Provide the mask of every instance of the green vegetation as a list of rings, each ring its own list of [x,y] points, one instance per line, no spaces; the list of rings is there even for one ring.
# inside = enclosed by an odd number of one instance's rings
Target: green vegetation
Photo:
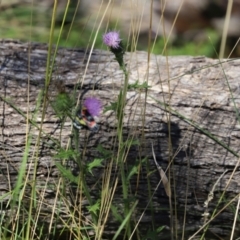
[[[36,100],[36,107],[31,115],[25,114],[10,100],[1,96],[5,104],[12,107],[29,124],[26,128],[26,142],[16,182],[8,193],[1,196],[0,201],[8,199],[8,206],[1,206],[1,210],[6,208],[12,212],[11,216],[5,216],[3,210],[0,219],[0,238],[4,240],[57,239],[95,239],[132,240],[159,239],[160,234],[165,230],[165,225],[158,225],[154,220],[156,210],[161,210],[161,206],[154,206],[153,198],[159,184],[163,182],[165,191],[170,201],[171,195],[167,174],[159,166],[154,170],[150,169],[149,157],[141,157],[141,142],[135,134],[124,133],[124,110],[126,106],[127,93],[134,90],[146,98],[151,87],[147,81],[141,83],[137,80],[134,84],[129,84],[129,73],[123,57],[124,51],[116,52],[109,47],[115,58],[124,77],[123,85],[118,94],[116,101],[108,103],[103,112],[111,111],[116,121],[116,126],[110,149],[99,142],[91,151],[97,152],[92,159],[86,158],[86,154],[89,137],[85,132],[73,127],[70,136],[61,136],[57,139],[43,131],[43,124],[48,108],[52,109],[59,123],[58,129],[62,133],[65,122],[75,121],[76,114],[79,110],[77,92],[81,86],[74,86],[70,94],[61,89],[54,98],[50,98],[49,87],[52,82],[52,77],[57,49],[61,46],[77,48],[95,48],[106,49],[102,42],[103,31],[94,32],[86,28],[73,18],[69,18],[68,7],[60,22],[55,15],[57,9],[53,8],[52,18],[48,18],[48,13],[43,13],[34,8],[27,6],[20,6],[16,8],[6,10],[1,16],[0,26],[2,38],[15,38],[27,41],[43,42],[48,43],[49,49],[47,60],[47,68],[44,86]],[[154,48],[149,52],[168,55],[204,55],[213,56],[215,52],[214,46],[217,41],[217,34],[210,29],[208,33],[210,39],[198,44],[191,43],[181,44],[181,48],[168,44],[166,47],[164,39],[159,39],[148,49]],[[44,178],[40,190],[38,186],[39,182],[37,169],[39,157],[42,153],[41,144],[46,138],[51,140],[54,153],[51,160],[59,175],[56,182],[49,182],[49,175]],[[152,101],[167,112],[169,116],[174,115],[202,133],[238,158],[238,153],[222,142],[210,132],[204,129],[200,125],[181,114],[167,103],[150,96]],[[221,211],[220,204],[226,201],[226,205],[222,208],[228,207],[234,210],[230,204],[236,200],[236,196],[227,202],[224,192],[220,194],[218,204],[209,221],[205,222],[202,228],[203,232],[201,236],[203,240],[213,218]],[[136,196],[136,192],[132,186],[132,181],[138,187],[141,181],[146,181],[147,189],[143,190],[148,203],[144,206]],[[141,222],[141,216],[147,211],[151,213],[152,220],[145,230]],[[44,200],[50,188],[55,195],[54,202],[49,207]],[[131,149],[138,149],[140,156],[133,156],[133,161],[129,163],[126,160]],[[155,173],[160,174],[160,180],[153,189],[149,179]],[[169,134],[169,169],[175,155],[171,153],[171,134]],[[116,226],[110,236],[106,236],[105,230],[112,222]],[[91,116],[84,115],[80,120],[91,121]],[[49,208],[49,215],[43,216],[41,210]],[[32,177],[29,178],[29,163],[32,164]],[[63,146],[62,140],[68,137],[68,145]],[[239,111],[232,96],[236,115]],[[173,210],[170,206],[168,212],[174,219]],[[149,50],[139,45],[135,48],[139,50]],[[176,229],[168,239],[174,238],[177,233]],[[37,137],[33,139],[33,133],[37,129]],[[41,120],[37,121],[35,116],[41,116]],[[142,106],[143,116],[146,106]],[[171,133],[170,124],[167,130]],[[151,154],[155,158],[154,149]],[[147,173],[140,172],[144,168]],[[139,137],[144,138],[144,132]],[[34,150],[31,146],[34,141]],[[209,196],[207,204],[211,201]],[[133,48],[128,44],[128,49]]]
[[[49,41],[49,37],[51,18],[51,8],[46,11],[40,10],[29,4],[27,5],[20,5],[15,8],[10,8],[1,13],[1,20],[0,24],[1,34],[1,38],[8,38],[19,39],[25,41],[32,41],[45,43]],[[84,22],[78,18],[73,19],[75,13],[73,9],[69,8],[71,10],[71,14],[67,13],[64,26],[61,29],[62,19],[65,14],[58,14],[56,17],[56,23],[54,27],[53,38],[53,43],[56,44],[60,33],[62,31],[58,46],[76,48],[89,48],[92,46],[96,31],[94,32],[84,26]],[[156,54],[173,55],[192,55],[194,56],[203,55],[211,57],[216,57],[214,46],[215,46],[219,39],[218,35],[215,31],[208,29],[205,34],[207,37],[198,43],[194,42],[185,42],[179,38],[173,43],[168,42],[167,47],[167,52],[163,52],[165,45],[165,40],[162,38],[157,38],[153,48],[152,52]],[[97,33],[96,40],[94,48],[100,49],[104,49],[102,42],[102,36],[104,32],[100,29]],[[139,43],[134,47],[128,46],[128,50],[134,49],[147,51],[148,42],[144,43]],[[127,35],[123,37],[127,40]]]

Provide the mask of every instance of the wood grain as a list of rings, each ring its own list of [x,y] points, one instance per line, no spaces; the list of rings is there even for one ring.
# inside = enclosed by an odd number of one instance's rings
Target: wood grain
[[[126,53],[125,57],[130,74],[129,84],[147,82],[149,89],[128,89],[127,102],[124,114],[124,139],[139,140],[139,145],[131,147],[126,158],[126,169],[138,159],[147,159],[149,169],[144,165],[137,176],[133,178],[131,189],[139,202],[137,216],[141,214],[148,201],[148,180],[153,192],[161,179],[160,178],[153,160],[151,145],[152,141],[157,160],[161,167],[169,172],[172,195],[172,204],[179,210],[174,213],[181,230],[184,220],[184,214],[186,210],[186,232],[198,229],[203,225],[204,202],[215,183],[224,171],[228,170],[216,186],[213,199],[207,210],[212,213],[222,192],[226,190],[225,197],[226,203],[238,195],[240,188],[239,156],[240,126],[237,115],[240,105],[240,79],[240,59],[229,59],[217,60],[204,57],[149,55],[143,52]],[[0,40],[0,99],[0,118],[1,124],[0,157],[0,191],[1,195],[13,188],[22,159],[26,141],[26,131],[29,131],[32,139],[28,163],[30,178],[33,171],[35,147],[41,121],[41,110],[34,116],[38,95],[44,87],[48,46],[40,43],[24,43],[14,40]],[[116,102],[119,91],[123,86],[124,77],[113,56],[110,52],[100,50],[68,49],[58,48],[47,98],[50,102],[58,93],[58,84],[63,84],[65,91],[72,95],[76,87],[76,99],[94,95],[102,100],[104,106],[109,106],[111,102]],[[55,187],[41,194],[41,188],[46,185],[46,180],[54,185],[58,182],[59,176],[53,156],[56,152],[52,138],[60,142],[62,147],[66,147],[71,136],[71,120],[67,118],[61,129],[61,123],[49,103],[43,123],[43,130],[37,162],[39,199],[47,205],[41,212],[51,211],[55,196]],[[118,151],[115,143],[117,121],[114,111],[107,111],[99,117],[100,130],[96,135],[81,129],[79,152],[86,148],[83,161],[91,161],[100,154],[95,147],[100,144],[111,151]],[[153,216],[157,226],[169,224],[169,201],[161,183],[153,197],[154,215],[146,211],[141,223],[151,223]],[[231,208],[227,208],[212,221],[209,232],[225,236],[230,234],[234,213]],[[13,108],[9,101],[25,114],[29,114],[30,119],[34,117],[38,127],[27,128],[27,120]],[[94,196],[96,180],[104,173],[101,167],[93,177],[88,179],[88,184],[92,187]],[[208,131],[222,143],[222,145],[207,136],[201,129]],[[121,186],[116,189],[116,201],[121,198]],[[229,184],[227,183],[235,167],[235,171]],[[223,147],[224,143],[231,151]],[[106,159],[104,166],[108,164]],[[149,171],[155,171],[149,175]]]

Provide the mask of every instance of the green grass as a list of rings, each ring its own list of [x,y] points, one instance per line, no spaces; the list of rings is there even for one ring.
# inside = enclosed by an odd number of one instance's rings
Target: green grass
[[[19,39],[25,41],[32,41],[46,43],[47,41],[48,43],[51,19],[51,8],[46,12],[41,11],[28,5],[20,6],[8,9],[1,13],[0,30],[1,38],[8,38]],[[168,48],[168,55],[190,55],[194,56],[203,55],[211,57],[216,57],[214,47],[219,39],[218,33],[211,29],[205,30],[207,38],[197,42],[186,42],[179,37],[174,43],[168,43],[167,50]],[[77,17],[72,23],[68,23],[64,26],[62,35],[60,39],[59,46],[75,48],[88,48],[92,45],[94,36],[93,35],[92,29],[89,29],[84,26],[85,22]],[[163,54],[162,51],[165,45],[165,40],[162,38],[157,38],[156,42],[153,49],[153,53],[158,54]],[[56,20],[60,21],[54,26],[53,43],[56,43],[60,33],[61,25],[60,19],[63,14],[58,14]],[[102,36],[104,32],[100,29],[98,33],[95,45],[95,48],[100,49],[106,49],[102,44]],[[147,43],[138,43],[134,49],[147,51]],[[128,50],[132,49],[130,45],[128,45]],[[123,39],[127,39],[126,35]]]
[[[123,64],[118,67],[124,74],[124,83],[115,102],[110,102],[104,111],[112,110],[117,121],[115,136],[112,140],[113,149],[107,149],[102,145],[95,146],[98,156],[86,161],[85,156],[86,146],[80,148],[80,139],[89,140],[78,130],[73,128],[69,137],[67,146],[61,146],[62,135],[57,139],[46,134],[42,129],[43,123],[48,107],[52,109],[61,122],[60,131],[64,122],[74,120],[78,96],[75,88],[71,94],[60,92],[52,100],[48,98],[56,51],[52,54],[51,49],[53,45],[57,47],[91,48],[96,34],[92,29],[86,29],[84,24],[77,19],[61,27],[58,20],[54,21],[54,13],[52,18],[46,13],[39,12],[29,6],[20,6],[16,8],[8,9],[1,14],[0,28],[2,38],[15,38],[27,41],[32,41],[48,43],[49,49],[45,86],[41,91],[36,102],[36,108],[32,116],[24,113],[7,98],[1,98],[5,103],[13,108],[20,115],[26,119],[31,128],[26,128],[26,143],[22,156],[21,167],[12,191],[0,198],[2,200],[9,198],[9,207],[13,212],[12,216],[7,217],[1,216],[0,225],[0,238],[4,240],[15,239],[101,239],[109,216],[119,225],[112,235],[110,239],[135,239],[140,240],[149,238],[158,239],[160,233],[164,230],[165,226],[158,226],[153,220],[147,231],[143,232],[139,224],[140,219],[136,217],[135,212],[140,203],[131,187],[132,179],[139,180],[142,168],[147,169],[146,181],[148,186],[146,190],[148,204],[140,210],[142,215],[146,211],[150,211],[154,218],[156,209],[153,203],[153,198],[157,185],[153,191],[149,178],[158,170],[151,170],[149,166],[149,159],[136,157],[131,164],[125,163],[131,147],[137,147],[141,151],[140,141],[130,134],[125,139],[123,132],[124,126],[123,121],[127,92],[131,89],[138,91],[146,98],[151,87],[147,81],[142,84],[137,83],[129,85],[128,80],[129,75],[127,65]],[[41,191],[52,189],[56,197],[51,206],[46,206],[42,201],[40,191],[37,186],[37,169],[38,159],[41,151],[40,146],[45,137],[50,138],[55,144],[52,160],[58,170],[59,176],[58,180],[53,183],[48,182],[48,178],[44,179],[45,184]],[[207,34],[210,38],[198,43],[182,43],[165,45],[164,39],[158,39],[153,45],[152,53],[171,55],[205,55],[209,56],[216,55],[214,46],[218,40],[217,34],[209,29]],[[235,156],[239,157],[237,153],[195,122],[181,114],[166,102],[161,102],[155,98],[150,96],[153,101],[167,112],[170,118],[173,114],[220,145]],[[221,211],[219,206],[225,198],[225,191],[219,196],[219,201],[210,219],[202,228],[203,232],[201,238],[203,239],[212,219]],[[96,42],[93,48],[107,49],[102,43],[103,29],[97,33]],[[80,171],[76,176],[66,165],[70,162],[74,163]],[[52,211],[46,216],[41,216],[41,209],[50,207]],[[29,170],[27,162],[33,163],[33,177],[29,179]],[[116,200],[116,187],[120,185],[121,198]],[[97,179],[93,190],[88,183],[89,179]],[[138,44],[136,50],[149,50],[146,46]],[[32,133],[33,129],[38,131],[37,139],[33,139]],[[230,205],[234,199],[230,199],[224,207],[234,208]],[[169,168],[174,159],[169,153]],[[44,217],[50,220],[47,226],[42,221]],[[35,116],[41,116],[41,122],[36,123]],[[98,169],[102,170],[102,176],[95,175]],[[63,210],[68,217],[67,219],[62,219]],[[169,151],[171,151],[171,138],[169,134]],[[68,200],[69,190],[72,195],[72,201]],[[34,141],[35,146],[33,152],[30,143]],[[84,218],[86,209],[90,219]],[[230,182],[236,169],[235,168],[228,182]],[[238,108],[232,99],[237,113]],[[171,238],[178,233],[173,231]],[[168,132],[172,132],[169,124],[168,126]],[[170,206],[169,211],[171,215],[173,211]],[[63,15],[68,19],[69,15]],[[83,206],[82,202],[88,202]]]
[[[30,37],[32,41],[45,43],[48,42],[50,29],[51,18],[48,13],[35,10],[28,6],[19,6],[19,7],[7,10],[1,13],[0,29],[1,38],[5,38],[19,39],[25,41],[29,41]],[[73,23],[72,29],[70,29],[70,23],[63,27],[63,33],[60,39],[59,45],[65,47],[88,48],[92,43],[93,39],[88,39],[92,31],[84,28],[82,24],[78,21]],[[53,43],[56,43],[61,29],[61,25],[56,25],[54,29],[53,37],[54,35]],[[102,37],[103,31],[97,36],[96,48],[102,48]]]

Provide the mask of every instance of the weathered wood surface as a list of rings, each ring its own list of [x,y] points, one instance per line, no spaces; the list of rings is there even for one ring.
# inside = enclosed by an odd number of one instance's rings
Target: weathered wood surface
[[[233,98],[238,110],[240,106],[240,70],[240,60],[222,60],[220,65],[219,61],[202,57],[194,57],[186,56],[170,57],[151,55],[149,65],[147,53],[143,52],[126,53],[126,59],[130,72],[129,84],[147,82],[150,87],[146,95],[145,90],[128,89],[124,121],[124,138],[131,136],[140,141],[140,145],[131,148],[127,157],[126,165],[140,158],[147,157],[151,171],[156,169],[152,158],[151,141],[153,143],[158,162],[165,169],[169,167],[171,174],[172,200],[179,212],[175,215],[178,219],[181,230],[184,219],[184,211],[186,211],[186,229],[197,230],[203,223],[204,203],[217,180],[223,172],[228,170],[216,186],[213,199],[209,205],[209,213],[211,214],[235,167],[239,164],[238,157],[230,152],[190,124],[175,114],[171,114],[161,105],[154,100],[169,103],[172,108],[212,134],[234,151],[239,155],[240,135],[240,125],[237,119],[233,102]],[[0,45],[0,94],[1,100],[0,104],[1,136],[0,145],[1,153],[0,170],[0,189],[1,195],[9,191],[14,185],[16,174],[21,163],[25,146],[26,135],[26,119],[2,99],[8,99],[26,114],[28,108],[31,119],[37,104],[36,99],[44,84],[48,46],[43,44],[31,43],[31,44],[8,40],[1,40]],[[101,99],[105,107],[116,100],[120,89],[123,85],[124,77],[113,56],[110,52],[95,50],[91,53],[81,50],[59,49],[57,54],[48,99],[57,94],[57,84],[61,79],[67,92],[71,93],[78,84],[77,94],[82,98],[94,95]],[[47,137],[47,133],[62,142],[62,147],[66,146],[71,134],[71,120],[67,119],[61,131],[59,121],[49,104],[43,124],[43,134],[40,144],[40,153],[37,160],[38,186],[45,186],[46,181],[56,183],[59,176],[55,166],[53,156],[55,152],[51,140]],[[97,134],[90,134],[85,130],[81,131],[85,137],[80,138],[81,147],[88,146],[84,156],[86,161],[100,155],[94,148],[100,143],[106,148],[113,149],[113,144],[116,137],[116,118],[112,110],[101,115],[99,120],[101,127]],[[140,172],[139,186],[133,181],[132,191],[136,191],[136,197],[140,200],[138,206],[140,214],[148,202],[147,178],[153,191],[160,180],[157,172],[149,176],[144,167]],[[156,211],[154,215],[156,224],[169,224],[169,207],[168,198],[161,185],[154,195],[153,200]],[[217,234],[229,235],[233,222],[234,210],[228,207],[218,216],[210,226],[210,230]],[[240,190],[240,174],[238,166],[228,187],[224,198],[226,203],[237,195]],[[35,145],[39,131],[36,127],[31,127],[30,132],[32,137],[29,155],[29,162],[30,176],[33,170]],[[44,197],[47,206],[42,210],[51,212],[55,193],[53,188],[46,191]],[[146,212],[141,222],[147,223],[152,220],[152,213]],[[89,179],[89,185],[94,185],[99,175]],[[41,125],[41,110],[35,118],[36,122]],[[169,147],[169,137],[171,137],[172,152]],[[28,102],[28,80],[29,84],[29,105]],[[232,206],[236,205],[235,201]]]

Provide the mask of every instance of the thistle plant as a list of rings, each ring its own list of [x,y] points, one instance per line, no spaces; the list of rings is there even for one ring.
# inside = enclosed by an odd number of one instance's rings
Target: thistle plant
[[[125,151],[125,144],[123,140],[123,124],[124,110],[126,102],[126,98],[128,87],[128,72],[126,68],[126,64],[124,62],[124,57],[125,51],[124,46],[121,39],[120,40],[119,32],[113,31],[107,33],[103,35],[103,42],[115,56],[115,58],[118,63],[124,74],[124,84],[122,89],[120,90],[119,95],[117,100],[117,104],[111,104],[115,108],[111,110],[116,110],[118,121],[117,129],[118,139],[118,152],[117,163],[119,163],[120,171],[120,175],[122,183],[123,198],[125,199],[124,204],[124,213],[125,219],[129,219],[130,215],[129,215],[131,207],[130,206],[130,202],[126,201],[128,198],[128,182],[124,167]],[[126,232],[129,238],[131,234],[131,224],[126,220]],[[138,204],[135,202],[136,206]]]
[[[126,101],[126,97],[128,86],[128,72],[126,68],[126,63],[125,65],[124,60],[125,48],[122,41],[120,38],[119,32],[115,31],[111,31],[103,35],[103,41],[104,43],[115,56],[115,58],[118,63],[124,74],[124,85],[122,90],[121,88],[119,95],[117,104],[117,108],[118,126],[118,132],[119,144],[123,145],[122,144],[122,138],[123,118],[123,112]]]
[[[103,40],[104,44],[108,46],[111,52],[115,55],[116,59],[119,64],[120,68],[124,70],[125,72],[125,67],[124,63],[123,56],[125,52],[125,50],[121,38],[120,40],[119,32],[113,31],[111,32],[109,32],[103,35]]]
[[[85,99],[83,105],[87,110],[89,113],[90,114],[94,117],[95,115],[95,117],[99,116],[100,112],[102,108],[102,104],[100,100],[94,97],[89,97]]]
[[[98,117],[102,108],[102,104],[100,100],[94,97],[89,97],[85,99],[85,100],[82,107],[81,107],[77,113],[73,122],[74,127],[78,129],[86,128],[94,132],[96,132],[99,130],[99,126],[96,122],[94,117]]]

